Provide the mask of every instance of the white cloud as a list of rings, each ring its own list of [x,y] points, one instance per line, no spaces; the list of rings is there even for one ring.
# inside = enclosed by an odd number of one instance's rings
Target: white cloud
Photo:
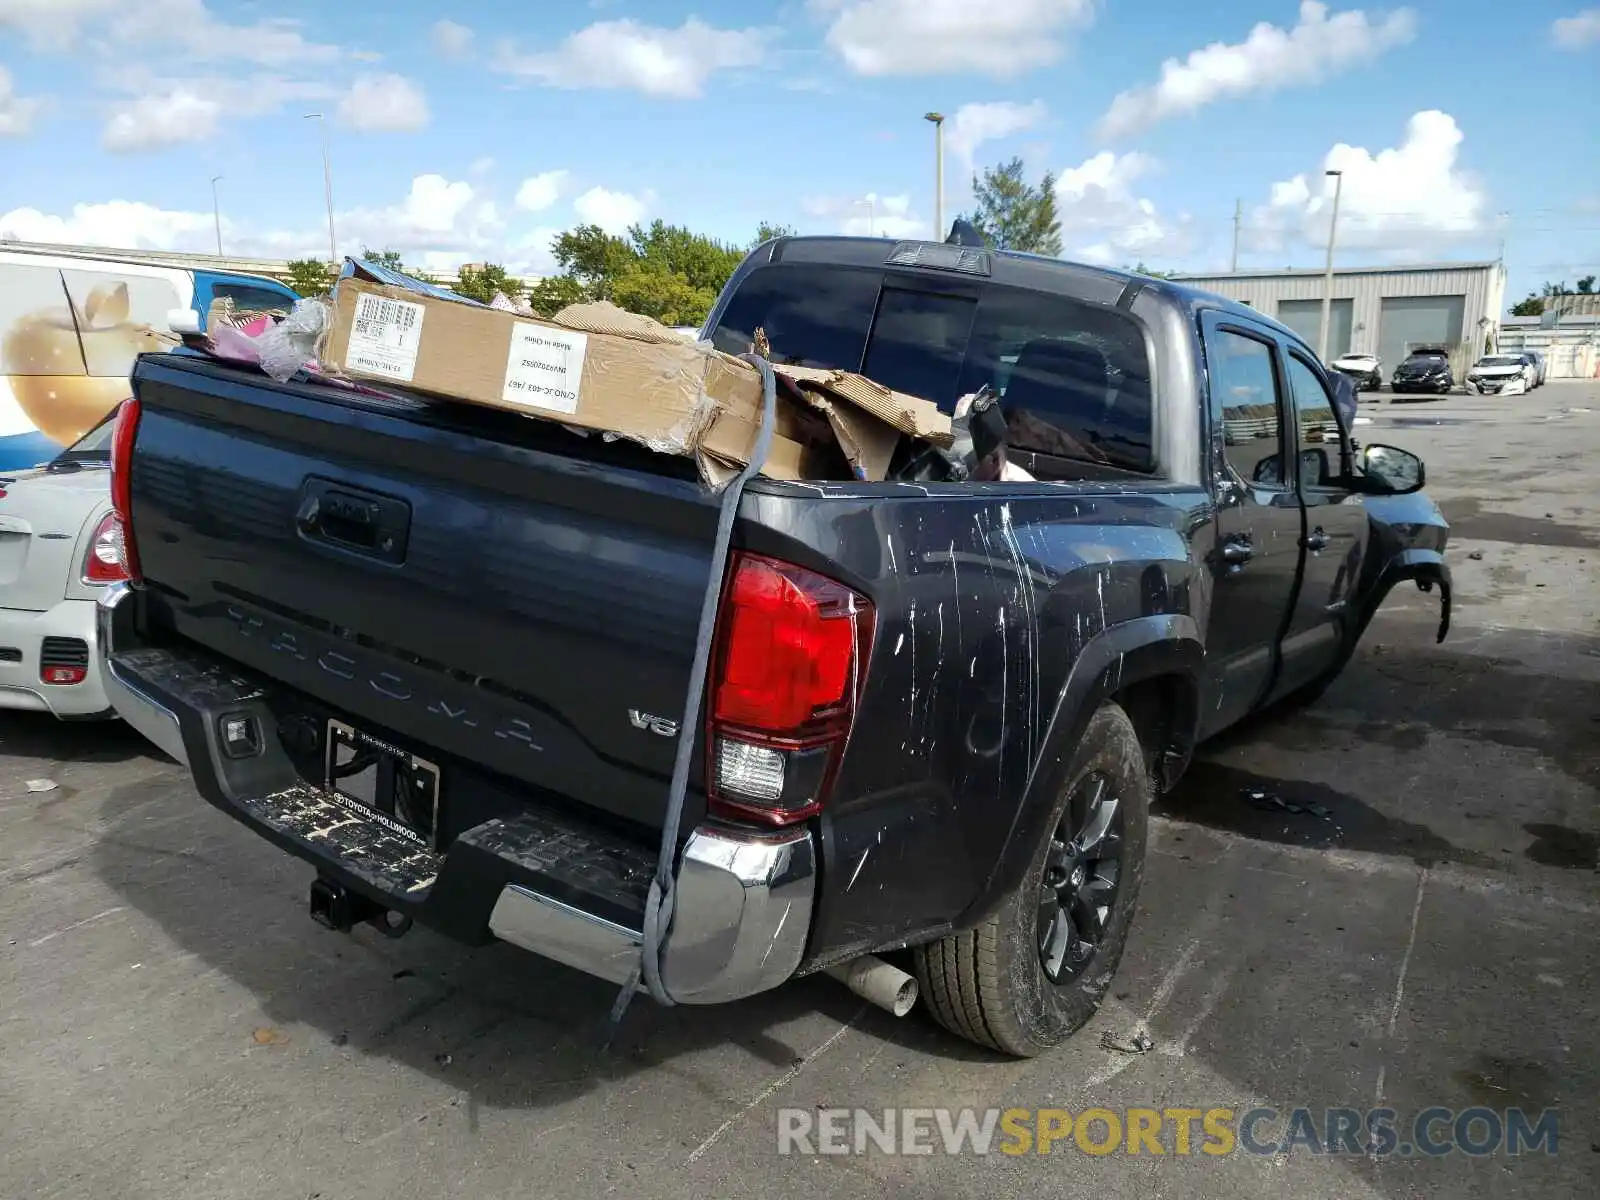
[[[475,176],[481,176],[489,173],[494,168],[496,161],[492,156],[481,156],[473,161],[469,168],[469,173]]]
[[[1482,234],[1491,220],[1490,200],[1479,182],[1457,164],[1463,133],[1449,114],[1432,109],[1411,116],[1403,144],[1376,152],[1342,143],[1327,151],[1322,169],[1341,171],[1338,245],[1391,254],[1426,254],[1448,244]],[[1268,203],[1254,210],[1246,243],[1249,249],[1274,250],[1294,243],[1325,245],[1336,181],[1323,175],[1300,174],[1272,185]]]
[[[362,132],[416,132],[426,127],[430,118],[426,97],[419,88],[405,77],[395,74],[383,74],[359,77],[339,102],[337,115],[342,124]]]
[[[508,273],[518,278],[542,277],[558,273],[558,267],[552,251],[553,242],[564,230],[557,226],[538,226],[515,241],[506,253],[505,267]]]
[[[1057,179],[1055,191],[1063,241],[1063,257],[1110,265],[1133,265],[1144,259],[1152,266],[1179,259],[1193,249],[1193,237],[1188,217],[1164,218],[1153,201],[1137,194],[1134,184],[1157,169],[1156,160],[1136,152],[1120,155],[1107,151],[1095,155],[1076,166],[1063,169]]]
[[[700,96],[708,79],[718,71],[760,64],[765,54],[766,34],[758,29],[718,29],[692,16],[676,29],[648,26],[631,19],[597,22],[569,36],[553,52],[521,53],[512,42],[501,42],[495,61],[497,70],[551,86],[570,89],[593,88],[626,89],[661,98],[684,99]]]
[[[4,66],[0,66],[0,137],[25,135],[31,130],[32,124],[42,105],[41,101],[35,98],[21,96],[16,93],[12,76]]]
[[[120,6],[115,0],[0,0],[0,30],[10,30],[21,34],[36,51],[58,51],[68,48],[75,42],[85,21],[117,11]]]
[[[540,212],[553,206],[559,198],[568,177],[568,172],[564,170],[552,170],[525,179],[518,190],[515,200],[517,207],[532,212]]]
[[[36,242],[169,251],[202,251],[213,247],[213,214],[163,210],[144,203],[116,200],[111,202],[76,204],[69,216],[50,215],[33,208],[19,208],[0,215],[0,241],[7,239]],[[230,224],[224,219],[225,232]]]
[[[116,152],[135,152],[159,149],[183,143],[206,140],[215,134],[221,112],[220,103],[181,86],[167,93],[145,95],[114,106],[103,132],[103,145],[108,150]]]
[[[1218,101],[1251,93],[1314,85],[1340,72],[1371,61],[1375,56],[1412,40],[1417,26],[1413,11],[1403,8],[1375,20],[1359,9],[1328,15],[1328,6],[1315,0],[1302,0],[1298,24],[1288,31],[1265,22],[1258,23],[1241,44],[1216,42],[1190,53],[1185,60],[1166,59],[1158,83],[1119,93],[1096,126],[1100,137],[1114,139],[1134,134],[1168,117],[1191,113]]]
[[[216,17],[203,0],[150,0],[131,6],[122,0],[0,0],[0,29],[12,29],[22,34],[36,50],[59,52],[71,49],[86,40],[113,54],[129,46],[148,46],[153,53],[178,54],[202,61],[242,60],[270,66],[287,66],[336,60],[342,54],[338,46],[308,41],[300,32],[300,22],[277,17],[238,25]]]
[[[825,40],[855,74],[867,76],[916,75],[972,71],[1003,77],[1056,62],[1064,54],[1063,36],[1092,23],[1096,0],[811,0],[811,9],[831,19]]]
[[[434,24],[430,32],[433,46],[442,54],[450,58],[462,58],[469,52],[475,35],[471,28],[447,19],[442,19]]]
[[[1600,8],[1584,9],[1572,16],[1555,20],[1551,27],[1552,38],[1559,47],[1570,50],[1577,50],[1600,41]]]
[[[952,153],[969,168],[979,147],[986,142],[1005,138],[1033,128],[1046,119],[1048,111],[1043,101],[1035,101],[1026,105],[1013,102],[971,103],[962,106],[945,122],[945,140]]]
[[[597,185],[576,198],[572,204],[573,210],[582,223],[596,225],[608,232],[619,235],[625,233],[627,228],[641,220],[655,197],[648,191],[643,197],[621,192],[613,192]]]
[[[904,194],[888,196],[868,193],[859,197],[815,196],[802,199],[802,208],[810,216],[826,222],[830,231],[850,236],[901,238],[929,238],[932,231],[931,221],[913,213],[910,196]]]

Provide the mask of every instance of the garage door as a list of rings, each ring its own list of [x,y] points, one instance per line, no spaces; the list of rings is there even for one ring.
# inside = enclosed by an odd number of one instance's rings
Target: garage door
[[[1420,344],[1455,346],[1460,342],[1465,305],[1465,295],[1385,298],[1381,302],[1379,338],[1379,352],[1386,370],[1391,370],[1402,361],[1411,347]]]
[[[1319,347],[1322,302],[1318,300],[1285,300],[1278,303],[1277,319],[1300,335],[1314,351]],[[1349,299],[1333,299],[1330,305],[1328,351],[1329,359],[1345,354],[1350,349],[1353,320],[1353,301]]]

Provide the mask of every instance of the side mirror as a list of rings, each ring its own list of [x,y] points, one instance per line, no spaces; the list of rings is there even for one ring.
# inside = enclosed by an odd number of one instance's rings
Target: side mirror
[[[192,308],[176,308],[169,310],[167,317],[169,329],[175,334],[182,336],[199,334],[201,330],[200,314]]]
[[[1425,468],[1422,460],[1410,452],[1391,446],[1378,444],[1363,447],[1360,456],[1361,472],[1374,491],[1386,494],[1409,494],[1420,490],[1425,485]]]

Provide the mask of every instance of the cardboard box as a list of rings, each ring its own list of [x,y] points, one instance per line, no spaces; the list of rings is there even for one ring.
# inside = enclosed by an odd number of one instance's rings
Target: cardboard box
[[[330,327],[319,356],[325,370],[353,379],[383,383],[625,437],[663,453],[714,457],[737,468],[748,463],[762,409],[760,377],[751,365],[686,340],[655,322],[606,304],[574,305],[549,322],[349,275],[334,292]],[[763,473],[775,478],[804,479],[805,447],[785,436],[780,419]],[[701,473],[712,483],[727,473],[704,467]]]
[[[761,377],[752,364],[688,340],[658,322],[605,303],[571,305],[549,321],[503,310],[351,260],[333,293],[331,318],[318,352],[321,367],[334,376],[391,385],[627,438],[658,452],[694,456],[706,483],[719,487],[750,461],[762,415]],[[855,374],[779,366],[790,382],[780,386],[773,437],[761,472],[769,477],[794,480],[845,477],[829,442],[838,444],[855,479],[883,480],[902,433],[950,444],[950,420],[929,402],[891,391]]]

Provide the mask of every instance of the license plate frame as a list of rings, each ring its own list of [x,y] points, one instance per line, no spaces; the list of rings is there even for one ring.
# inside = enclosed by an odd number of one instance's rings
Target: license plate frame
[[[327,721],[324,742],[324,786],[344,808],[425,849],[437,851],[442,773],[439,765],[334,718]],[[425,828],[416,819],[425,818]]]

